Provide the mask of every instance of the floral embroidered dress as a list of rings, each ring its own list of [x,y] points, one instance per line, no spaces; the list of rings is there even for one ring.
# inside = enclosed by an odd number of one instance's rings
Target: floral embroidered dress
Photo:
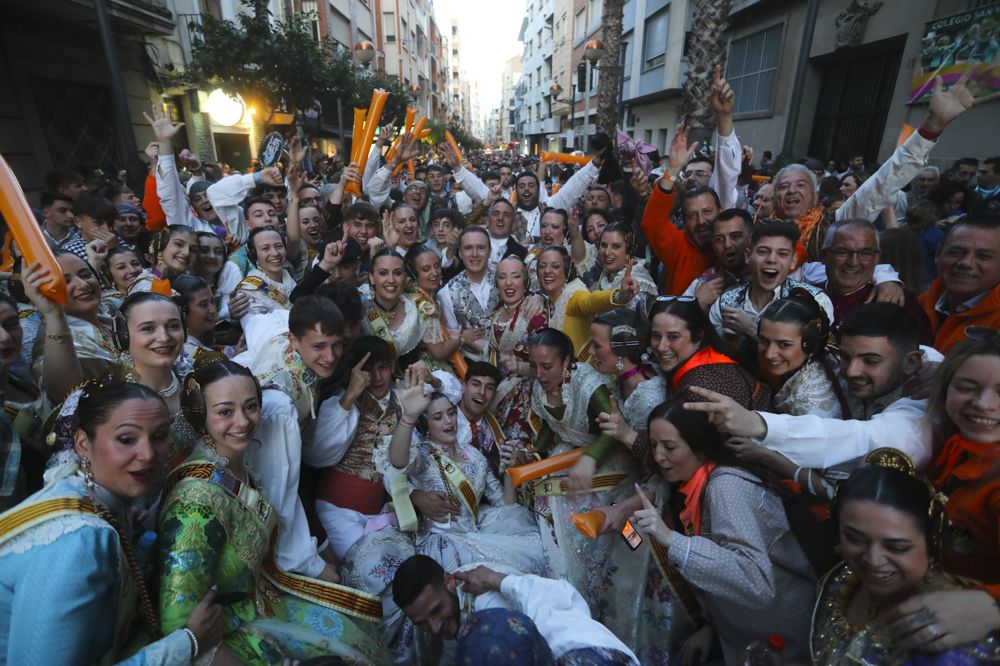
[[[378,598],[352,589],[284,572],[274,563],[271,552],[278,516],[252,475],[249,484],[241,483],[226,466],[225,461],[200,444],[193,455],[169,477],[159,519],[161,579],[159,601],[162,628],[167,631],[182,627],[197,604],[213,584],[218,586],[220,595],[237,595],[237,601],[225,606],[225,645],[247,665],[279,665],[287,658],[302,659],[324,655],[336,655],[353,664],[379,664],[387,661],[380,639],[381,604]]]
[[[399,299],[405,310],[403,319],[396,328],[392,328],[387,320],[375,305],[369,288],[361,287],[362,297],[368,312],[361,323],[363,332],[367,335],[375,335],[393,344],[399,359],[415,351],[419,357],[412,360],[424,360],[432,372],[439,369],[452,372],[450,366],[437,361],[430,356],[423,345],[439,343],[445,341],[444,332],[438,314],[438,308],[433,299],[424,292],[417,290],[413,295],[403,294]],[[397,363],[398,368],[404,365]]]
[[[410,461],[404,470],[395,469],[388,460],[388,446],[375,449],[376,466],[384,470],[386,489],[391,487],[393,477],[404,474],[412,489],[445,493],[460,510],[459,514],[439,522],[423,516],[416,533],[416,551],[436,560],[448,571],[476,562],[504,564],[526,573],[544,574],[547,568],[537,525],[531,513],[519,504],[504,505],[502,485],[491,472],[488,461],[479,450],[468,444],[458,444],[458,459],[451,459],[445,450],[427,439],[410,447]]]
[[[562,406],[550,407],[541,386],[535,381],[532,388],[532,411],[545,423],[535,441],[535,453],[548,458],[583,446],[597,462],[591,493],[568,495],[563,483],[569,470],[561,471],[528,484],[526,492],[537,519],[550,576],[569,581],[586,600],[594,617],[602,617],[608,604],[604,597],[604,585],[608,555],[614,542],[607,539],[591,540],[578,531],[572,521],[572,514],[586,513],[598,506],[605,506],[623,500],[634,492],[632,484],[637,480],[638,466],[624,446],[609,437],[597,434],[596,415],[604,410],[610,413],[611,386],[606,378],[588,365],[577,362],[571,372],[573,376],[562,384]]]
[[[287,310],[291,309],[290,295],[296,284],[294,280],[287,270],[282,270],[282,278],[280,282],[272,279],[259,269],[255,268],[249,271],[245,279],[237,286],[237,290],[246,293],[252,301],[246,316],[265,314],[278,310]]]
[[[493,405],[493,411],[502,427],[506,440],[518,442],[526,448],[534,437],[535,430],[529,422],[532,378],[512,375],[503,379],[498,386]],[[504,310],[503,305],[493,311],[493,318],[488,330],[489,363],[498,367],[501,355],[510,353],[520,362],[528,363],[529,349],[528,340],[532,333],[546,326],[546,315],[542,313],[529,320],[520,314],[525,301],[523,300],[515,308],[509,321],[501,321],[500,316]]]
[[[774,411],[778,413],[796,415],[810,414],[826,418],[850,418],[850,414],[845,412],[838,395],[838,391],[824,369],[819,359],[811,358],[800,368],[789,376],[775,394],[774,401]],[[836,366],[836,360],[831,355],[828,360]]]
[[[48,471],[44,488],[0,517],[0,653],[7,664],[38,666],[61,664],[92,664],[128,666],[185,666],[190,663],[191,645],[187,635],[179,629],[135,652],[135,647],[142,644],[137,586],[121,539],[131,542],[136,531],[128,521],[128,508],[121,500],[99,487],[87,492],[76,455],[61,454],[65,460]],[[125,536],[120,536],[115,527],[98,513],[103,510],[113,517]]]
[[[842,563],[826,574],[820,582],[820,593],[813,612],[810,645],[812,662],[817,665],[827,666],[855,664],[875,664],[891,666],[968,666],[1000,663],[1000,632],[992,632],[977,642],[964,644],[939,653],[916,653],[897,647],[888,636],[884,619],[878,618],[866,625],[851,625],[846,616],[846,608],[860,588],[860,578],[848,564]],[[930,584],[929,589],[961,589],[969,586],[955,579],[940,576],[941,582]]]

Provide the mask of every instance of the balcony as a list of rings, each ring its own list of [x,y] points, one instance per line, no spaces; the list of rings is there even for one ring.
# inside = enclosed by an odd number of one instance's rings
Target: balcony
[[[166,6],[165,0],[107,0],[108,11],[113,28],[117,31],[130,34],[170,36],[173,32],[175,27],[173,14]],[[64,22],[76,25],[94,24],[95,18],[95,8],[92,0],[34,0],[30,2],[4,2],[3,15],[21,16],[35,20]]]
[[[560,119],[551,117],[543,120],[542,123],[542,128],[541,132],[547,134],[554,134],[560,132],[561,129],[560,124]]]

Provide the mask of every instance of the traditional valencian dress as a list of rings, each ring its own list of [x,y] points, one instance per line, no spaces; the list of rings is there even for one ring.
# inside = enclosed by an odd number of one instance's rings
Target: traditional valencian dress
[[[850,418],[849,408],[846,403],[841,401],[838,390],[824,369],[820,359],[810,358],[804,365],[787,377],[774,396],[774,411],[778,413],[797,415],[811,414],[818,417],[843,419]],[[836,360],[828,350],[823,354],[829,354],[828,362],[836,364]]]
[[[561,388],[563,405],[552,407],[547,404],[545,393],[536,380],[532,388],[532,411],[543,423],[535,442],[534,453],[546,457],[561,454],[580,447],[587,447],[587,454],[595,458],[597,466],[592,485],[594,492],[569,496],[564,484],[568,469],[532,482],[526,491],[537,518],[550,576],[570,581],[587,601],[595,617],[602,617],[605,605],[603,587],[607,559],[613,542],[605,539],[591,540],[578,531],[572,521],[572,514],[586,513],[598,506],[606,506],[631,496],[638,466],[624,446],[609,437],[595,434],[597,415],[602,412],[611,413],[611,388],[608,379],[589,366],[577,361]]]
[[[865,625],[851,625],[846,616],[846,608],[861,586],[861,579],[849,565],[842,563],[826,574],[820,582],[820,594],[813,612],[811,634],[811,654],[813,664],[827,666],[865,664],[923,666],[969,666],[1000,663],[1000,632],[995,631],[978,641],[961,645],[939,653],[916,653],[898,647],[887,634],[887,621],[880,617]],[[956,579],[945,578],[942,583],[926,587],[922,591],[934,589],[961,589],[975,586]]]
[[[487,460],[479,450],[469,445],[458,444],[459,458],[451,459],[446,451],[429,440],[411,445],[409,462],[404,469],[395,469],[388,460],[388,450],[384,447],[376,451],[376,465],[385,470],[386,486],[391,487],[393,478],[400,476],[407,478],[412,489],[444,493],[460,511],[457,516],[451,515],[442,522],[424,516],[416,532],[416,551],[436,560],[448,571],[476,562],[503,564],[527,573],[545,574],[546,567],[537,526],[531,512],[519,504],[504,504],[503,487],[491,471]],[[408,495],[394,496],[395,504],[408,500]]]
[[[255,268],[250,270],[246,277],[238,286],[237,290],[246,293],[252,301],[246,316],[265,314],[278,310],[291,310],[290,294],[296,285],[295,281],[286,269],[282,271],[282,278],[280,282],[272,279],[259,269]]]
[[[531,388],[534,382],[532,378],[512,375],[503,379],[497,388],[492,410],[502,428],[504,437],[499,441],[515,441],[525,449],[534,438],[538,426],[532,427],[529,421]],[[520,314],[525,301],[523,299],[515,308],[511,319],[506,322],[498,322],[498,316],[503,310],[503,306],[494,310],[493,321],[488,330],[489,363],[498,367],[501,353],[512,353],[519,362],[528,362],[529,350],[529,338],[532,333],[546,326],[546,315],[542,313],[529,320]]]
[[[361,288],[362,296],[367,308],[367,315],[362,321],[362,329],[365,334],[380,337],[393,345],[397,355],[397,368],[403,368],[410,363],[417,360],[424,360],[431,371],[442,369],[452,373],[450,366],[440,363],[428,354],[424,345],[443,342],[445,338],[442,325],[438,316],[438,309],[433,299],[423,291],[417,290],[412,295],[404,294],[400,297],[400,302],[405,310],[403,319],[396,328],[391,328],[388,320],[375,304],[371,294],[370,287],[366,290],[367,285]],[[402,358],[412,353],[414,355],[407,361]]]
[[[140,586],[132,574],[141,570],[133,558],[135,537],[141,528],[132,525],[127,504],[99,486],[88,492],[75,455],[65,451],[62,462],[48,471],[44,488],[0,517],[0,649],[8,664],[117,664],[121,666],[185,666],[190,663],[191,644],[187,634],[179,629],[135,652],[135,648],[145,642],[137,619],[146,615],[140,612]]]
[[[226,461],[201,444],[192,456],[168,477],[159,520],[161,565],[160,609],[164,631],[182,627],[196,605],[214,583],[221,595],[243,595],[225,608],[225,643],[246,665],[278,666],[287,658],[301,659],[334,654],[356,664],[378,664],[387,662],[381,643],[381,601],[376,597],[353,589],[284,572],[274,563],[272,549],[278,516],[251,473],[249,485],[239,481],[226,466]]]

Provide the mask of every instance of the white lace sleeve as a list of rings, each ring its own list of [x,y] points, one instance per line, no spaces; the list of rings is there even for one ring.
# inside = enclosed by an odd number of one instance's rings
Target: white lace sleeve
[[[424,328],[422,336],[422,342],[429,344],[436,344],[444,341],[443,331],[439,320],[435,317],[426,318],[422,318],[422,324]]]

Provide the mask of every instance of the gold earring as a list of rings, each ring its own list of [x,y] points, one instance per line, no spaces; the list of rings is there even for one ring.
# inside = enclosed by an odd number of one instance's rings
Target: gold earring
[[[91,461],[87,457],[80,456],[81,459],[80,464],[80,469],[84,477],[84,483],[87,490],[91,492],[95,489],[96,485],[92,469]]]

